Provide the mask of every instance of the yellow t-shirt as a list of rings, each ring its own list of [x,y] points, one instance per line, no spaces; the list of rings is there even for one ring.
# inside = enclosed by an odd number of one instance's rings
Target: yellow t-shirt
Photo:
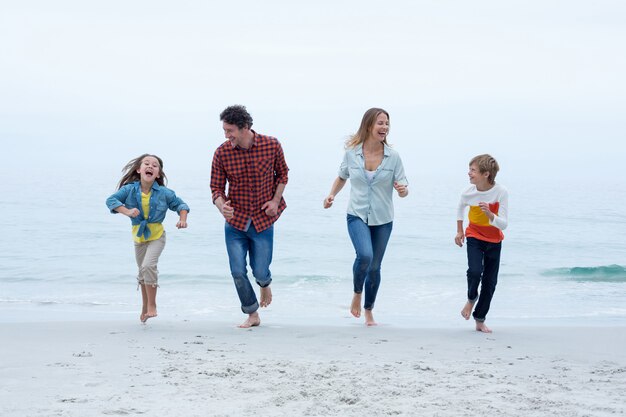
[[[134,241],[137,243],[141,243],[149,241],[157,240],[162,236],[164,229],[162,223],[148,223],[147,226],[151,233],[150,237],[146,240],[143,236],[139,237],[137,236],[137,232],[139,228],[139,225],[133,225],[132,230]],[[141,193],[141,202],[144,215],[144,219],[147,219],[149,215],[149,204],[151,195],[151,191],[147,194]]]

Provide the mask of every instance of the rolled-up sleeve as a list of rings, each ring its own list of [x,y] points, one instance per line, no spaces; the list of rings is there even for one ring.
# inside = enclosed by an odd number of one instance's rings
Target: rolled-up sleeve
[[[212,202],[215,203],[215,200],[220,197],[226,199],[225,192],[225,188],[227,179],[226,177],[226,173],[221,160],[219,156],[219,151],[215,152],[212,163],[211,174],[210,186],[212,194]]]
[[[177,196],[173,190],[169,190],[168,200],[168,206],[170,210],[175,211],[176,211],[179,215],[182,210],[186,210],[187,212],[191,211],[189,207],[181,198]]]
[[[288,173],[289,169],[286,163],[282,147],[278,141],[277,146],[276,154],[274,162],[275,180],[276,183],[284,184],[288,184]]]
[[[339,168],[338,175],[339,177],[345,180],[349,178],[350,177],[349,172],[348,156],[348,152],[344,152],[344,156]]]
[[[128,185],[125,185],[116,192],[107,198],[106,204],[111,213],[115,214],[118,212],[114,209],[124,206],[123,200],[124,202],[128,196],[130,188]]]
[[[408,181],[406,177],[402,162],[402,161],[399,155],[397,155],[397,160],[394,169],[394,181],[395,181],[402,185],[408,185]]]

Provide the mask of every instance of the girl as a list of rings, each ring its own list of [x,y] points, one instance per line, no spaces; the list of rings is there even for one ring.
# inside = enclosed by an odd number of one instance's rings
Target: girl
[[[118,185],[118,191],[110,196],[106,201],[107,207],[114,213],[121,213],[131,218],[136,260],[139,269],[137,279],[142,292],[142,310],[139,318],[143,324],[150,318],[157,316],[156,301],[156,296],[158,284],[158,274],[157,263],[166,243],[166,234],[162,224],[168,208],[178,213],[180,218],[176,225],[177,228],[186,228],[189,208],[183,200],[177,197],[174,191],[165,187],[167,178],[163,170],[163,162],[157,155],[143,154],[127,163],[122,171],[124,174]]]
[[[351,314],[358,318],[361,314],[361,303],[362,293],[365,288],[365,299],[364,304],[366,325],[372,326],[376,325],[372,312],[380,282],[380,270],[383,256],[391,233],[393,220],[393,190],[395,189],[400,197],[408,196],[407,181],[401,160],[397,152],[390,148],[387,143],[387,137],[389,130],[389,115],[385,110],[378,108],[371,108],[364,114],[359,130],[346,142],[346,151],[338,175],[333,184],[330,193],[323,202],[324,209],[331,207],[337,193],[343,188],[347,179],[351,178],[351,189],[347,215],[348,231],[356,253],[353,269],[354,292],[351,307]]]

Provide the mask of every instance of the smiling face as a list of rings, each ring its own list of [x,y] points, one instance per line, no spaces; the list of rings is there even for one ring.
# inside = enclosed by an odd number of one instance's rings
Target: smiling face
[[[151,184],[158,178],[160,177],[161,170],[161,166],[157,158],[151,156],[147,156],[142,159],[139,167],[136,172],[139,174],[142,182]]]
[[[389,118],[385,113],[381,112],[376,118],[376,119],[370,128],[369,132],[370,136],[380,142],[383,142],[388,134],[389,130]]]
[[[485,172],[481,173],[478,165],[475,163],[469,166],[468,176],[471,184],[475,185],[479,191],[491,188],[491,185],[489,181],[489,172]]]
[[[249,148],[251,144],[252,140],[252,131],[248,128],[240,128],[236,125],[223,122],[223,127],[225,138],[228,139],[233,147],[238,146],[241,148]]]

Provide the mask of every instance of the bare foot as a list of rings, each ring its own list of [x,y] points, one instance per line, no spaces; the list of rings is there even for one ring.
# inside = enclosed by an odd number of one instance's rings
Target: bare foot
[[[367,326],[377,326],[378,323],[374,320],[372,310],[365,309],[365,322]]]
[[[157,317],[157,313],[156,308],[152,308],[148,307],[147,311],[141,315],[140,320],[144,323],[149,319],[155,317]]]
[[[268,285],[267,287],[261,287],[260,292],[260,306],[262,307],[266,307],[270,305],[272,301],[272,294],[271,289]]]
[[[464,307],[461,312],[462,317],[466,319],[468,321],[471,316],[471,315],[474,303],[470,301],[467,301]]]
[[[238,326],[240,328],[248,328],[258,326],[261,324],[260,318],[257,312],[250,314],[248,318],[243,323]]]
[[[144,324],[146,323],[149,318],[152,318],[157,316],[156,314],[154,315],[142,314],[140,317],[141,322]]]
[[[484,322],[482,322],[476,321],[476,331],[487,333],[492,333],[492,330],[485,325]]]
[[[351,305],[351,313],[354,317],[359,318],[361,315],[361,300],[362,294],[360,293],[354,293]]]

